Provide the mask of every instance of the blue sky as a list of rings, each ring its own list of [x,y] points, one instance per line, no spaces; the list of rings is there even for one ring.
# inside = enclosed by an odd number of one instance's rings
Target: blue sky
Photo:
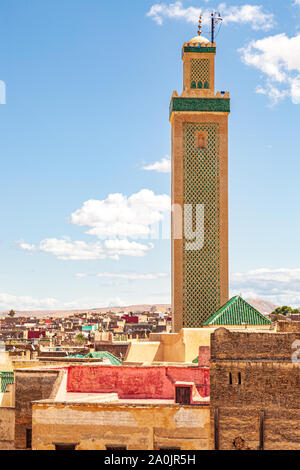
[[[170,239],[148,239],[149,221],[157,223],[166,217],[170,191],[170,177],[168,159],[170,148],[169,100],[173,90],[182,91],[181,46],[196,34],[199,9],[204,12],[204,36],[209,11],[216,8],[224,17],[224,24],[217,38],[216,89],[231,91],[231,105],[229,149],[230,180],[230,264],[232,293],[240,292],[247,297],[258,297],[278,303],[300,305],[299,204],[300,155],[298,146],[300,101],[300,1],[288,0],[283,4],[278,0],[221,2],[188,0],[165,2],[139,0],[107,2],[95,0],[0,0],[0,88],[1,162],[0,309],[78,308],[139,303],[170,302]]]

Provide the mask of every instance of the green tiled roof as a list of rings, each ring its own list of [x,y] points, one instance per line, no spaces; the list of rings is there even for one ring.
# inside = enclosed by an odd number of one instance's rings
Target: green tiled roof
[[[93,352],[89,353],[84,357],[91,358],[108,358],[112,365],[122,365],[122,361],[112,354],[107,351],[100,351],[96,352]]]
[[[6,391],[6,386],[9,384],[13,384],[14,382],[14,372],[8,371],[1,371],[0,374],[1,389],[1,393],[5,393]]]
[[[122,365],[122,361],[112,354],[107,351],[99,351],[97,352],[91,352],[83,356],[84,355],[80,355],[66,356],[69,358],[95,358],[100,359],[104,358],[109,359],[110,363],[113,365]]]
[[[244,324],[251,325],[267,325],[272,323],[272,322],[247,302],[240,296],[235,296],[222,306],[217,312],[212,315],[204,322],[204,326],[213,325],[240,325]]]

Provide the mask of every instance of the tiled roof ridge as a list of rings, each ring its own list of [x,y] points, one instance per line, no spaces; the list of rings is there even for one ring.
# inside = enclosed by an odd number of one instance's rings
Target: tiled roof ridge
[[[210,316],[204,323],[204,325],[215,324],[219,317],[223,315],[233,306],[231,305],[238,304],[236,305],[241,304],[248,309],[249,309],[261,318],[265,324],[271,323],[269,319],[266,317],[253,306],[245,300],[239,295],[236,295],[230,299],[215,313]]]

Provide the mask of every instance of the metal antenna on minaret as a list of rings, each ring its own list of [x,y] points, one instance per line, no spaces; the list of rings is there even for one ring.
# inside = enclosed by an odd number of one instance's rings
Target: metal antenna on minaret
[[[202,24],[202,15],[201,13],[199,17],[198,28],[198,34],[200,37],[202,30],[201,32]]]
[[[219,24],[221,25],[223,18],[222,18],[220,13],[215,12],[211,14],[211,43],[214,43],[215,37],[215,27]]]

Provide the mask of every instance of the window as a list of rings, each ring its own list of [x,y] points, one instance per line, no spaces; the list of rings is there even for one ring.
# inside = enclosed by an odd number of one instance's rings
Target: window
[[[230,371],[229,376],[229,385],[232,385],[232,374]]]
[[[55,444],[55,450],[61,451],[62,450],[67,450],[72,451],[76,450],[76,444],[69,444],[65,443],[67,444]]]
[[[31,449],[32,447],[32,428],[26,428],[26,449]]]
[[[196,83],[197,82],[193,81],[191,83],[191,88],[194,89],[196,88]]]
[[[127,450],[127,447],[125,446],[111,445],[107,445],[106,448],[106,450],[112,451]]]
[[[196,132],[195,136],[195,140],[196,148],[200,150],[201,149],[206,149],[207,145],[207,137],[206,133],[202,132]]]
[[[238,383],[240,386],[242,382],[241,378],[241,374],[239,371],[238,376]]]
[[[191,402],[191,392],[190,387],[178,387],[180,386],[176,387],[176,403],[183,404],[190,404]]]

